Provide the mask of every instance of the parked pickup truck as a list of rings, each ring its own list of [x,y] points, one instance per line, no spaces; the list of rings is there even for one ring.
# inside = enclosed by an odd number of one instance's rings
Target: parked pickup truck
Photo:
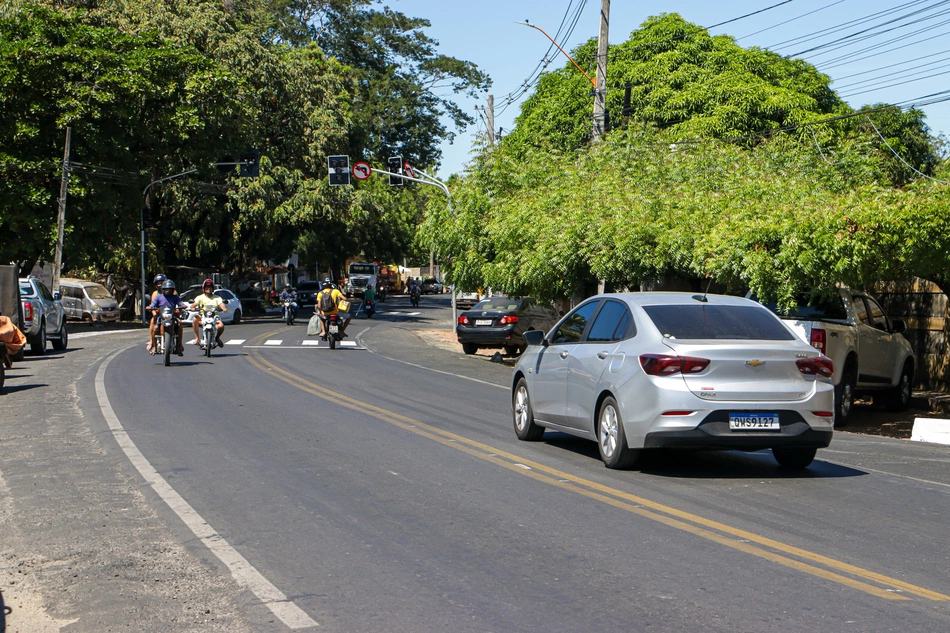
[[[786,315],[773,303],[763,303],[779,316],[804,340],[833,360],[834,366],[833,382],[835,386],[835,427],[845,426],[850,418],[856,393],[873,392],[876,397],[882,397],[886,406],[894,410],[904,410],[909,404],[916,358],[909,343],[902,334],[907,328],[901,319],[889,319],[875,299],[865,293],[840,287],[837,296],[814,298],[804,295],[799,297],[799,306]]]
[[[65,314],[60,293],[51,293],[42,281],[34,277],[19,278],[21,303],[23,309],[24,325],[22,329],[30,344],[32,353],[36,355],[45,355],[47,348],[47,341],[51,340],[54,349],[60,351],[67,349],[68,337]]]

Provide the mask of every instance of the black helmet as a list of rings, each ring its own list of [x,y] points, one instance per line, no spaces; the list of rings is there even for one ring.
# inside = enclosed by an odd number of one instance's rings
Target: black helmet
[[[329,278],[325,278],[322,283],[322,288],[327,288],[332,287],[333,284]]]
[[[162,285],[162,289],[163,291],[168,290],[173,290],[176,288],[175,284],[172,280],[168,279],[167,279],[163,281]]]
[[[167,277],[163,274],[159,274],[155,276],[154,281],[155,285],[161,284],[166,281]]]

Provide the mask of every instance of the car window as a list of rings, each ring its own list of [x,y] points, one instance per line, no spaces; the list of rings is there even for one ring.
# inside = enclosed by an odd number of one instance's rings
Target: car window
[[[520,304],[518,300],[513,301],[506,298],[501,299],[490,299],[481,301],[471,309],[476,310],[480,310],[487,311],[491,310],[496,311],[518,311]]]
[[[598,313],[587,336],[587,341],[594,342],[599,342],[619,340],[618,329],[621,337],[629,320],[624,318],[630,316],[627,307],[621,303],[616,301],[606,301]],[[622,320],[624,324],[624,329],[620,329]]]
[[[226,300],[230,300],[234,298],[230,291],[224,290],[217,290],[214,294]]]
[[[863,298],[859,296],[852,296],[852,303],[856,318],[860,322],[866,325],[871,325],[868,315],[868,312]]]
[[[61,286],[61,292],[65,297],[76,298],[82,298],[81,289],[73,286]]]
[[[40,296],[44,299],[48,301],[53,301],[52,294],[48,288],[41,282],[35,282],[40,292]]]
[[[106,299],[111,299],[112,297],[108,292],[105,287],[98,284],[93,285],[83,286],[88,297],[93,300]]]
[[[675,339],[764,340],[794,340],[795,336],[771,313],[761,306],[689,304],[659,305],[643,306],[644,310],[663,336]]]
[[[554,338],[553,343],[572,343],[579,342],[589,320],[595,311],[600,302],[598,301],[594,301],[583,304],[568,315],[557,329]]]
[[[888,330],[887,318],[881,306],[873,299],[869,297],[865,297],[865,300],[869,309],[869,319],[872,326],[877,327],[886,331]]]

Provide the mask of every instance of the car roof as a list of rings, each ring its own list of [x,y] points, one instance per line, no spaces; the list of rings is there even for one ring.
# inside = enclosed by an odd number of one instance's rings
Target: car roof
[[[90,280],[85,280],[74,278],[61,278],[59,283],[66,283],[78,285],[102,285],[101,283]]]
[[[697,292],[674,292],[652,291],[650,292],[616,293],[607,293],[594,296],[589,299],[608,298],[620,299],[640,306],[655,305],[688,305],[701,304],[746,306],[751,305],[762,307],[759,303],[745,298],[726,295],[710,294],[705,294]],[[699,301],[703,297],[706,301]]]

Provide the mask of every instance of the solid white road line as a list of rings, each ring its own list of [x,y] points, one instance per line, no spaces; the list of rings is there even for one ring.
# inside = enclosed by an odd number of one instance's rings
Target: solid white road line
[[[320,626],[267,579],[217,533],[171,486],[152,466],[131,440],[115,414],[107,395],[104,383],[104,374],[111,361],[124,350],[119,350],[106,359],[98,369],[95,380],[96,392],[102,413],[110,428],[117,443],[145,480],[195,535],[202,542],[226,565],[238,583],[252,592],[290,629],[299,629]]]

